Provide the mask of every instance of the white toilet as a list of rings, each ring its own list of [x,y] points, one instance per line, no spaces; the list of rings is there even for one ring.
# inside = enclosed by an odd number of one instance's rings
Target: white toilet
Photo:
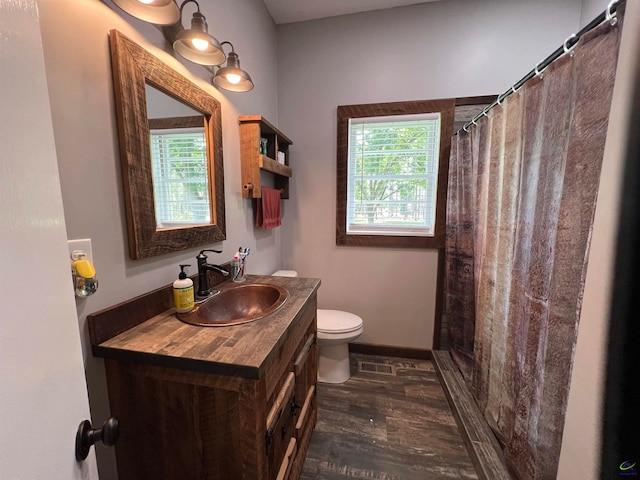
[[[358,337],[363,331],[363,322],[361,318],[351,313],[335,310],[317,309],[317,338],[319,349],[318,381],[326,383],[342,383],[348,380],[350,376],[350,367],[348,347],[348,343]],[[278,270],[272,276],[297,277],[297,272],[290,270]]]

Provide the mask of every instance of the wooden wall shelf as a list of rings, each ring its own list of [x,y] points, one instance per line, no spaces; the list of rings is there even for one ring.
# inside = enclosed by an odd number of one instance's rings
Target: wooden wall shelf
[[[289,164],[289,146],[293,143],[290,139],[263,117],[259,115],[239,116],[241,148],[241,165],[243,192],[243,198],[261,198],[261,171],[269,172],[274,175],[274,188],[281,190],[281,198],[289,199],[289,179],[292,175],[292,170]],[[260,152],[261,139],[267,139],[267,150],[265,155]],[[284,155],[284,164],[278,162],[278,151]]]

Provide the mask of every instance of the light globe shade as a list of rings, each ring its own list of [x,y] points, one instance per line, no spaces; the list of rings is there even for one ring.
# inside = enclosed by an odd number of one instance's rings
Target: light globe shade
[[[174,51],[184,58],[197,64],[214,66],[219,65],[225,62],[226,57],[218,40],[209,34],[207,28],[206,20],[204,16],[197,11],[193,16],[190,29],[181,31],[177,36],[173,44]]]
[[[214,85],[229,91],[236,92],[246,92],[253,89],[254,85],[250,77],[246,72],[242,71],[242,74],[238,74],[236,70],[225,67],[217,71],[213,81]],[[232,72],[224,72],[230,70]]]
[[[234,92],[246,92],[253,89],[254,85],[249,74],[240,68],[239,61],[237,54],[233,51],[229,53],[226,66],[218,69],[213,79],[213,84],[220,88]]]
[[[180,21],[180,11],[176,3],[172,0],[113,0],[114,3],[125,12],[141,20],[158,25],[172,25]]]

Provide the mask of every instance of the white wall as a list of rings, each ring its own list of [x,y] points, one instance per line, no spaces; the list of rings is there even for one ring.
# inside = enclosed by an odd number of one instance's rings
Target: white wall
[[[227,234],[227,241],[206,247],[224,248],[224,253],[209,260],[227,262],[240,245],[252,247],[247,267],[250,273],[268,273],[280,267],[280,229],[259,232],[252,225],[251,200],[241,198],[240,153],[237,115],[260,113],[277,124],[276,57],[277,43],[275,25],[261,0],[221,0],[201,5],[211,31],[220,41],[232,41],[244,68],[250,72],[256,86],[252,92],[242,94],[219,91],[209,84],[210,76],[202,67],[184,61],[184,65],[165,52],[165,42],[160,31],[123,13],[117,13],[99,0],[38,0],[44,51],[68,238],[92,238],[93,254],[100,284],[98,292],[87,300],[76,300],[94,423],[101,424],[109,414],[103,363],[91,355],[85,315],[150,291],[173,281],[179,272],[178,263],[194,264],[199,248],[138,261],[129,260],[119,158],[118,143],[107,31],[116,28],[184,75],[190,76],[222,103]],[[101,479],[115,478],[112,449],[98,448]],[[189,5],[184,8],[189,17],[196,7]]]
[[[620,472],[599,472],[601,454],[603,393],[605,374],[610,302],[617,236],[620,195],[627,140],[638,141],[629,137],[629,98],[640,83],[640,79],[634,77],[640,56],[640,2],[630,1],[627,5],[607,137],[590,249],[582,309],[573,366],[558,474],[558,479],[574,479],[595,480],[599,478],[614,478]]]
[[[0,470],[0,478],[10,480],[48,479],[53,480],[84,480],[97,479],[96,459],[92,449],[86,461],[79,463],[75,461],[73,444],[79,423],[89,417],[89,407],[67,250],[65,224],[46,79],[41,33],[35,0],[0,1],[0,113],[0,263],[5,271],[0,284]]]
[[[521,2],[502,0],[450,0],[432,3],[278,26],[278,109],[281,129],[293,140],[291,162],[294,173],[291,187],[293,200],[285,204],[285,211],[296,220],[285,224],[283,238],[283,267],[298,270],[302,276],[321,276],[323,284],[319,294],[319,307],[349,310],[364,317],[364,333],[356,342],[426,349],[432,348],[437,260],[437,252],[424,250],[341,247],[335,245],[336,149],[336,106],[352,104],[472,96],[502,93],[578,30],[581,6],[580,0]]]
[[[581,14],[580,21],[580,29],[588,24],[601,13],[606,10],[610,0],[582,0]]]

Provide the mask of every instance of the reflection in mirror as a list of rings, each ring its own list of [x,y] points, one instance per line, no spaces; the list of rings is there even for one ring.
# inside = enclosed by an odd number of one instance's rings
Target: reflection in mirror
[[[221,107],[217,100],[116,30],[111,30],[110,42],[121,159],[130,256],[135,260],[220,241],[226,239],[222,145]]]
[[[146,85],[147,112],[149,124],[155,212],[157,228],[172,228],[189,225],[207,224],[211,222],[206,151],[206,145],[204,116],[188,106],[164,94],[150,85]]]

